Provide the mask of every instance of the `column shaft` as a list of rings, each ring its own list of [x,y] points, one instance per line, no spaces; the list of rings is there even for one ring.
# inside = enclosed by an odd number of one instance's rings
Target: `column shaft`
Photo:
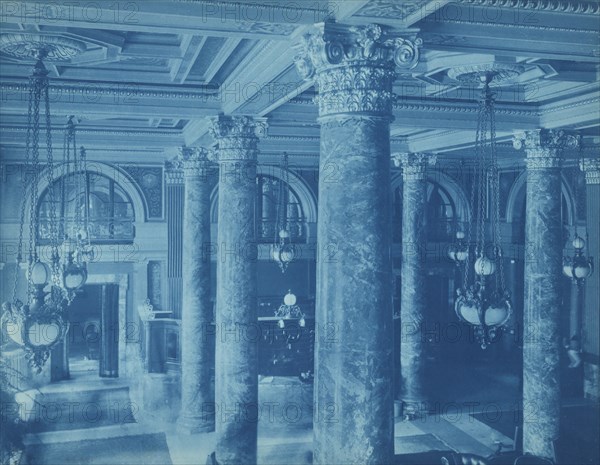
[[[211,186],[208,175],[209,164],[204,149],[183,148],[182,153],[184,171],[185,193],[183,223],[183,243],[182,268],[183,290],[181,355],[182,384],[182,405],[178,425],[181,431],[192,433],[214,430],[214,399],[211,379],[214,360],[212,333],[213,312],[211,300],[211,267],[209,250],[210,238],[210,200]]]
[[[553,457],[552,441],[558,439],[560,420],[560,358],[561,344],[560,321],[562,265],[561,176],[561,148],[568,142],[562,132],[539,130],[527,132],[523,137],[527,155],[526,220],[526,236],[523,363],[523,447],[525,452],[545,457]],[[520,138],[516,140],[517,149],[523,144]]]
[[[211,131],[219,146],[217,151],[220,168],[218,215],[217,311],[216,318],[217,331],[216,342],[216,431],[217,435],[216,460],[220,465],[239,464],[256,464],[258,409],[258,350],[256,286],[256,271],[257,249],[254,227],[254,211],[257,194],[256,189],[257,132],[259,125],[248,117],[231,117],[219,116],[213,123]]]
[[[409,410],[414,412],[420,408],[420,404],[426,400],[425,390],[425,350],[422,333],[426,306],[425,297],[425,248],[424,213],[426,209],[427,184],[425,173],[427,159],[425,154],[402,154],[400,161],[403,167],[402,239],[401,286],[401,332],[400,351],[401,399]]]
[[[317,279],[316,297],[315,392],[313,464],[390,464],[394,453],[393,426],[393,316],[392,301],[390,157],[389,123],[391,118],[394,60],[409,60],[396,65],[408,67],[416,63],[418,53],[414,44],[373,25],[355,28],[327,22],[319,33],[304,37],[295,63],[304,78],[316,77],[321,127]],[[406,53],[395,53],[403,46]]]

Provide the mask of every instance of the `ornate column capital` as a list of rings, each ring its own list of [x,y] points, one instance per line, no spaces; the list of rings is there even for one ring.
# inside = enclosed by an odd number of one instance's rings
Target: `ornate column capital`
[[[579,164],[580,168],[585,174],[586,184],[593,184],[595,185],[600,184],[600,158],[587,158],[581,160]]]
[[[165,161],[164,166],[164,171],[165,181],[167,185],[183,184],[184,180],[182,167],[180,163],[177,159],[177,157],[173,158],[173,159]]]
[[[217,162],[236,161],[256,162],[258,151],[258,139],[266,134],[267,126],[266,118],[254,118],[246,116],[230,116],[220,115],[211,119],[209,130],[210,134],[218,144],[218,148],[215,150]]]
[[[214,152],[203,147],[191,147],[183,146],[179,148],[179,152],[175,159],[175,163],[182,169],[185,176],[206,176],[213,162],[215,156]]]
[[[527,169],[559,168],[562,163],[562,150],[569,148],[577,148],[580,142],[580,136],[560,130],[536,129],[538,130],[524,131],[515,134],[513,138],[513,147],[518,150],[523,147],[526,152],[526,161]]]
[[[318,104],[321,117],[342,113],[366,112],[380,116],[391,115],[392,103],[392,83],[395,78],[397,69],[412,69],[418,62],[421,39],[416,39],[413,33],[409,39],[387,27],[374,24],[363,26],[349,26],[331,22],[318,24],[316,33],[304,35],[295,47],[297,53],[294,59],[298,72],[303,79],[310,80],[315,79],[319,89]]]
[[[436,164],[437,160],[437,155],[430,153],[420,153],[400,152],[391,154],[395,167],[402,167],[402,175],[404,180],[421,180],[425,179],[426,175],[427,166],[432,166]]]

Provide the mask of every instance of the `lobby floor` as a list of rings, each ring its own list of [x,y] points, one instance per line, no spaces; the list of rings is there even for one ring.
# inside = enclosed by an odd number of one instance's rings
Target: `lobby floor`
[[[398,417],[395,422],[395,454],[408,454],[439,450],[453,450],[487,456],[493,453],[499,442],[511,450],[512,440],[511,428],[518,405],[518,378],[508,373],[499,371],[490,373],[489,369],[482,367],[473,371],[471,381],[467,382],[460,378],[445,381],[445,385],[439,385],[437,398],[430,413],[410,421]],[[82,463],[100,465],[204,465],[215,444],[215,434],[178,435],[173,425],[149,417],[134,423],[125,423],[81,429],[51,431],[29,435],[26,440],[29,465],[66,465]],[[302,465],[311,463],[312,451],[312,385],[302,383],[295,378],[281,377],[262,378],[259,387],[259,403],[269,405],[269,412],[260,416],[258,438],[258,464]],[[90,380],[86,375],[85,379],[67,381],[69,392],[76,392],[79,384],[88,388]],[[567,405],[585,405],[596,408],[591,402],[581,400],[567,401]]]

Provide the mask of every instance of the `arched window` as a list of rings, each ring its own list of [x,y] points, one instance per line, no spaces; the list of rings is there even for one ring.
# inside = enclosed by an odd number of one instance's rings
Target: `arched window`
[[[257,192],[258,196],[256,204],[256,213],[255,220],[257,241],[263,243],[270,243],[277,240],[277,232],[278,197],[280,190],[280,185],[283,181],[273,176],[261,174],[257,175]],[[306,242],[306,221],[300,200],[293,188],[288,185],[288,188],[283,190],[286,196],[282,205],[287,205],[287,211],[278,213],[282,216],[281,220],[284,221],[290,234],[291,241],[295,243],[301,243]]]
[[[446,190],[442,188],[439,184],[429,181],[428,184],[428,197],[426,219],[427,240],[431,242],[440,242],[451,241],[456,228],[455,208],[454,203]]]
[[[133,206],[131,200],[123,188],[111,178],[97,173],[87,172],[83,180],[81,173],[74,173],[57,179],[54,184],[54,205],[50,202],[49,188],[45,190],[40,198],[39,209],[39,220],[40,226],[38,236],[41,243],[49,239],[49,220],[51,208],[55,208],[56,216],[59,220],[59,234],[62,238],[66,231],[74,230],[77,218],[83,218],[86,203],[88,205],[90,238],[92,244],[119,243],[132,243],[135,235],[134,225],[135,217]],[[66,200],[61,203],[61,197]]]
[[[454,236],[459,219],[457,213],[455,203],[450,194],[446,189],[435,182],[428,180],[427,185],[427,205],[425,217],[425,228],[428,242],[445,242],[454,240]],[[402,241],[402,186],[400,185],[394,189],[393,210],[392,214],[393,234],[393,238],[394,242],[398,243]]]

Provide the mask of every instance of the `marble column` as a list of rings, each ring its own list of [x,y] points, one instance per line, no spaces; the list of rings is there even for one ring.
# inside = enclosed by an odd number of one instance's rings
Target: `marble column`
[[[426,382],[425,377],[426,354],[423,333],[426,307],[425,266],[426,239],[424,221],[427,204],[427,188],[426,171],[427,165],[435,163],[435,156],[426,154],[402,153],[393,156],[396,165],[402,167],[403,189],[402,216],[401,306],[400,375],[400,399],[403,403],[405,413],[409,414],[421,411],[427,398],[425,391]]]
[[[256,277],[257,245],[255,237],[256,169],[258,149],[258,136],[266,130],[266,121],[243,116],[230,117],[221,115],[212,121],[210,131],[218,146],[216,151],[219,167],[217,293],[216,329],[216,460],[220,465],[239,464],[257,464],[258,385],[258,343],[257,324]]]
[[[552,441],[558,438],[560,419],[560,358],[561,344],[560,321],[562,266],[561,181],[562,148],[577,145],[577,139],[560,131],[541,129],[518,134],[514,138],[515,149],[525,148],[526,156],[527,185],[526,190],[525,279],[523,361],[523,451],[549,458],[553,457]]]
[[[194,433],[214,430],[214,400],[211,380],[214,357],[212,339],[214,332],[212,327],[213,311],[211,300],[211,256],[207,252],[210,248],[210,197],[212,186],[210,179],[211,163],[208,158],[208,151],[203,148],[182,147],[180,153],[184,176],[185,193],[183,219],[183,243],[182,268],[183,290],[181,325],[182,330],[181,339],[181,410],[178,421],[179,430],[186,433]]]
[[[390,152],[389,125],[392,118],[392,85],[397,67],[409,68],[417,63],[419,41],[404,39],[377,25],[351,27],[326,22],[313,34],[306,35],[298,46],[296,65],[304,79],[314,79],[318,87],[319,122],[321,126],[317,276],[313,448],[313,464],[390,464],[394,454],[393,427],[393,317],[392,300]]]
[[[178,319],[181,315],[182,289],[182,241],[184,186],[183,173],[181,169],[180,161],[177,159],[165,163],[165,191],[166,213],[168,241],[167,246],[167,300],[168,310],[173,311],[172,316]]]
[[[582,349],[584,353],[584,395],[597,403],[600,399],[600,315],[598,311],[600,307],[600,271],[599,267],[600,255],[600,157],[583,159],[580,166],[585,173],[586,183],[586,209],[587,231],[587,255],[593,258],[595,269],[592,275],[585,282],[585,297],[582,314]],[[597,152],[598,147],[594,147]]]

